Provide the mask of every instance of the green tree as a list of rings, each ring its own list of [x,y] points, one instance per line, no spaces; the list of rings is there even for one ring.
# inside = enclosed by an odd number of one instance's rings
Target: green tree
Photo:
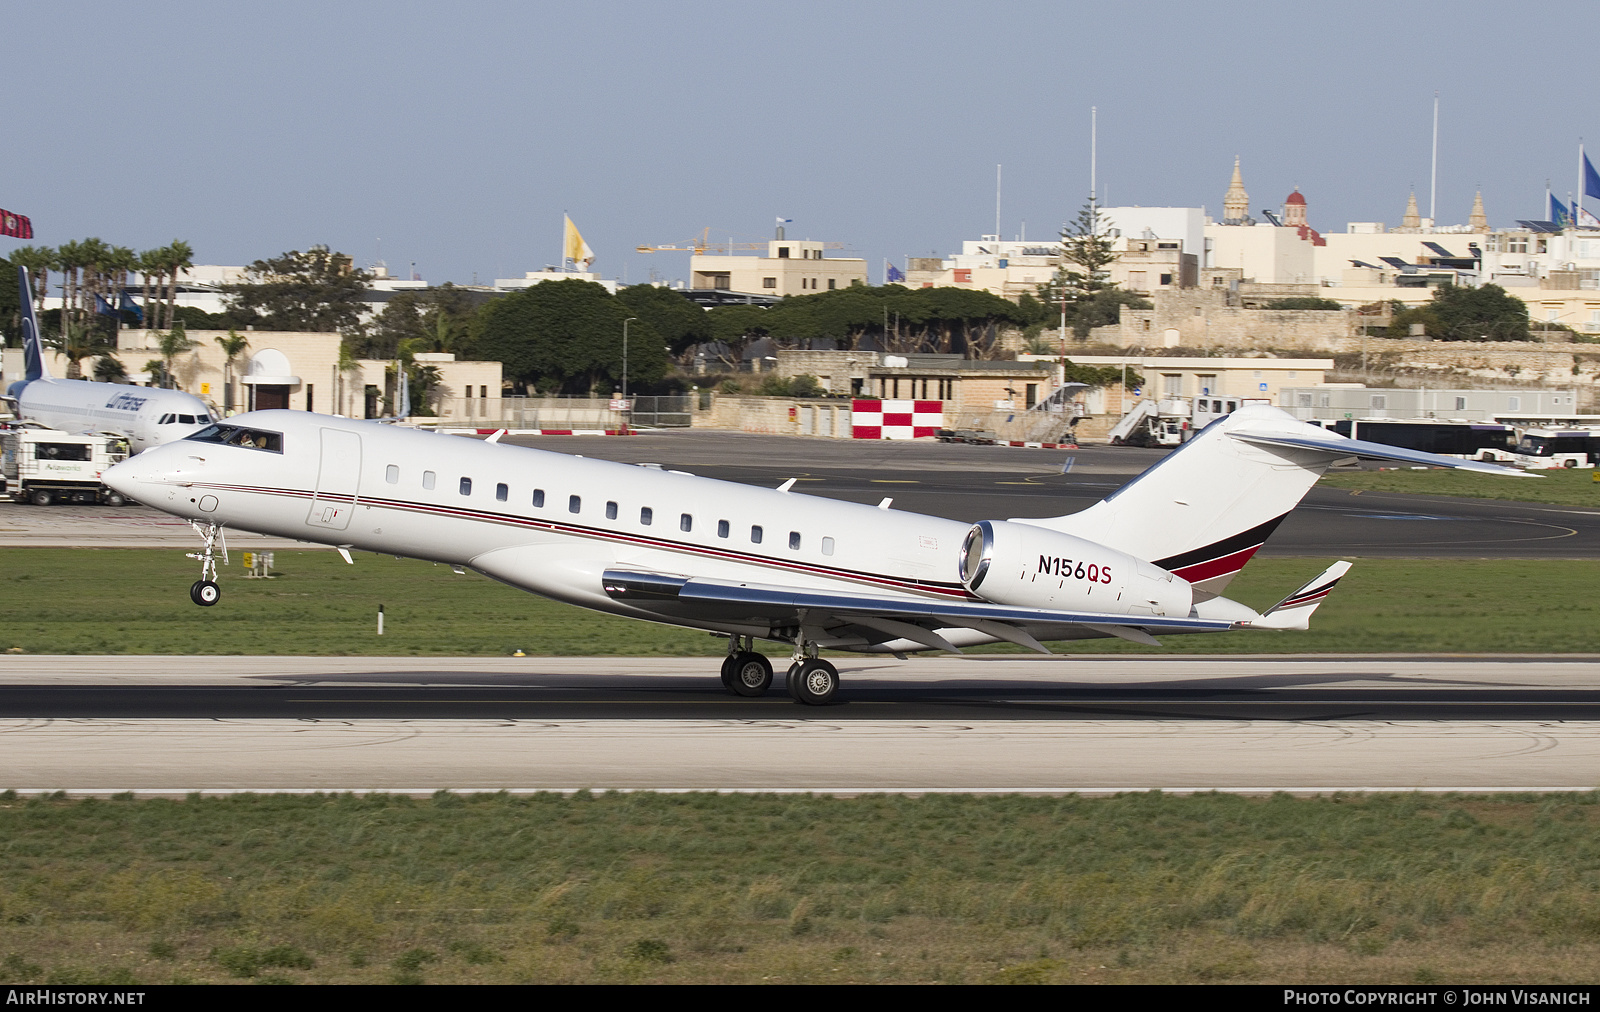
[[[1530,341],[1528,309],[1525,303],[1497,285],[1487,284],[1476,287],[1445,285],[1435,290],[1430,306],[1438,322],[1437,338],[1449,341]]]
[[[1343,305],[1335,300],[1326,298],[1301,296],[1270,300],[1262,308],[1269,310],[1311,310],[1328,311],[1343,310]]]
[[[647,324],[662,338],[675,354],[681,354],[692,346],[706,342],[712,335],[707,311],[674,290],[647,284],[638,284],[619,289],[616,297],[627,307],[630,315]]]
[[[742,361],[745,348],[753,341],[768,335],[768,309],[754,305],[727,305],[716,307],[706,312],[710,340],[724,349],[719,355],[725,363],[732,366]]]
[[[178,355],[193,350],[199,343],[190,338],[180,324],[173,329],[162,333],[158,336],[158,346],[162,355],[162,386],[176,386],[173,362]]]
[[[1118,323],[1122,306],[1132,309],[1151,309],[1153,304],[1136,293],[1116,287],[1110,287],[1096,291],[1076,303],[1069,314],[1068,321],[1077,339],[1085,340],[1093,328]]]
[[[255,261],[246,268],[246,281],[222,286],[228,308],[256,319],[265,329],[324,332],[357,331],[364,306],[362,295],[370,287],[371,275],[353,268],[351,257],[319,244],[304,252],[290,251],[273,258]]]
[[[128,383],[128,374],[124,365],[119,359],[111,355],[104,355],[96,361],[93,370],[93,377],[96,381],[110,383]]]
[[[227,335],[215,337],[214,342],[225,352],[224,411],[231,415],[234,407],[233,371],[235,361],[249,346],[249,338],[230,328]]]
[[[86,358],[100,355],[110,349],[103,332],[84,323],[67,321],[62,324],[60,329],[48,343],[68,360],[66,379],[82,379],[81,361]]]
[[[622,376],[624,321],[632,315],[627,306],[597,284],[574,279],[541,283],[487,304],[474,318],[473,338],[482,356],[503,363],[507,377],[520,386],[580,394],[620,382]],[[662,339],[645,320],[628,325],[627,368],[630,387],[658,382],[666,373],[667,361]]]

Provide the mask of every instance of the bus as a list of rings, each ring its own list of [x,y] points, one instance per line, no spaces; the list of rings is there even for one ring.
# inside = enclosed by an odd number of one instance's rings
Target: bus
[[[1533,427],[1524,430],[1521,440],[1517,443],[1512,460],[1515,465],[1528,469],[1575,468],[1593,468],[1600,451],[1600,433],[1594,430]]]
[[[1484,423],[1446,422],[1430,420],[1341,419],[1324,426],[1351,438],[1465,459],[1510,462],[1516,453],[1515,431],[1508,425]]]

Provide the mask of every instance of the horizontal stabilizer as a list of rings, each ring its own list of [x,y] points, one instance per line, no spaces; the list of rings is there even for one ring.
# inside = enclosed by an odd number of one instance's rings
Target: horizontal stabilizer
[[[1309,620],[1312,614],[1351,567],[1351,562],[1339,561],[1298,589],[1265,613],[1261,618],[1247,623],[1252,629],[1295,630],[1305,630],[1309,628]]]
[[[1276,434],[1240,429],[1228,432],[1233,438],[1260,445],[1289,447],[1322,451],[1342,457],[1358,456],[1399,461],[1415,464],[1480,472],[1511,477],[1532,477],[1526,472],[1480,461],[1468,460],[1362,440],[1352,439],[1330,432],[1325,436]]]

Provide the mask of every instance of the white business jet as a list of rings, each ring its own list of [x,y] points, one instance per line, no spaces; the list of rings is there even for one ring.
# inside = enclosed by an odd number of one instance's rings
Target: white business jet
[[[24,354],[25,377],[9,386],[4,397],[14,405],[18,417],[66,432],[113,432],[127,437],[134,453],[192,434],[212,421],[209,408],[197,398],[182,391],[51,377],[47,369],[27,269],[18,267],[21,296],[21,324]]]
[[[1079,513],[1049,518],[959,522],[799,494],[788,481],[774,490],[631,465],[294,411],[268,410],[240,415],[112,467],[103,480],[121,493],[193,522],[206,541],[192,598],[204,606],[218,602],[214,552],[225,526],[354,549],[461,565],[527,591],[604,612],[720,633],[729,639],[722,681],[735,694],[759,697],[772,685],[773,665],[753,648],[758,638],[793,644],[787,689],[798,702],[823,705],[835,697],[840,679],[820,648],[896,654],[1006,641],[1048,654],[1041,641],[1110,636],[1152,644],[1154,634],[1250,629],[1299,630],[1350,565],[1340,561],[1263,614],[1219,595],[1329,465],[1357,454],[1514,476],[1518,471],[1341,437],[1265,405],[1250,405],[1223,417],[1111,497]]]

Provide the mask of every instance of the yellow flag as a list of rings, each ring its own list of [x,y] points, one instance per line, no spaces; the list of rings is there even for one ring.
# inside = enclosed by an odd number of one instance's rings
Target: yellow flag
[[[564,238],[564,257],[577,263],[581,263],[586,266],[594,260],[594,254],[577,229],[570,217],[564,216],[565,225]]]

